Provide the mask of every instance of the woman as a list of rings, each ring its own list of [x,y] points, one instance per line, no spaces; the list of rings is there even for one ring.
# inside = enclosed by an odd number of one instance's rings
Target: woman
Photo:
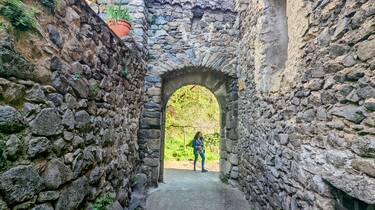
[[[207,170],[205,168],[205,157],[204,142],[203,137],[201,132],[197,132],[193,140],[192,144],[194,151],[194,171],[196,171],[196,164],[198,157],[198,153],[201,157],[202,161],[202,173],[207,172]]]

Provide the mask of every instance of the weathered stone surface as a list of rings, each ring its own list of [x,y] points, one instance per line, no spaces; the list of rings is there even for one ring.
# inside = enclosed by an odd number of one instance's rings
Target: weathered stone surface
[[[14,76],[15,77],[22,79],[31,79],[35,77],[35,69],[34,65],[27,61],[24,56],[17,52],[13,49],[13,42],[12,38],[8,35],[1,32],[1,36],[5,38],[1,40],[0,45],[0,76],[6,78]]]
[[[64,114],[62,118],[62,122],[64,126],[70,129],[74,129],[75,122],[74,113],[69,109],[67,109],[64,113]]]
[[[42,179],[36,171],[30,166],[18,166],[11,169],[1,174],[0,179],[0,192],[4,199],[8,204],[14,204],[22,202],[28,200],[32,198],[40,192],[44,188]]]
[[[238,165],[239,160],[238,159],[238,155],[236,154],[230,154],[229,157],[229,162],[234,165]]]
[[[31,209],[33,210],[54,210],[53,206],[52,205],[47,203],[48,204],[41,204],[36,206]]]
[[[51,108],[45,108],[47,109],[43,109],[29,125],[33,134],[44,136],[51,136],[56,135],[61,133],[63,129],[61,117],[60,115],[55,109]]]
[[[11,133],[16,132],[21,130],[25,127],[24,122],[24,120],[20,113],[14,108],[9,106],[0,106],[0,131],[6,133]]]
[[[48,25],[47,28],[49,35],[50,40],[56,45],[60,48],[62,48],[64,43],[64,41],[61,35],[60,34],[60,33],[56,27],[52,25]]]
[[[342,173],[337,173],[333,174],[329,174],[324,176],[323,178],[335,187],[343,191],[349,195],[362,201],[369,204],[375,204],[375,198],[372,193],[374,191],[375,187],[375,183],[374,179],[365,177],[358,175],[353,175]]]
[[[369,110],[371,111],[375,111],[375,98],[369,98],[371,99],[366,99],[365,102],[364,106]]]
[[[45,181],[45,185],[47,189],[58,189],[60,186],[69,181],[73,178],[73,174],[69,167],[65,165],[64,164],[63,162],[58,159],[53,159],[48,162],[48,163],[45,170],[42,175]]]
[[[357,54],[359,58],[360,59],[364,61],[365,61],[371,58],[375,57],[375,39],[372,39],[372,40],[361,42],[357,47]]]
[[[159,166],[159,159],[155,158],[144,158],[143,160],[145,165],[153,167],[155,167]]]
[[[113,34],[110,29],[81,2],[75,1],[59,1],[59,4],[53,12],[41,5],[37,6],[45,11],[42,18],[37,19],[38,30],[43,36],[28,36],[18,39],[9,31],[0,27],[0,78],[0,87],[0,114],[7,105],[23,109],[22,115],[16,109],[6,110],[8,116],[0,115],[0,173],[23,164],[33,164],[42,177],[47,189],[52,191],[41,192],[45,187],[38,188],[23,200],[23,195],[17,197],[22,200],[11,203],[3,197],[11,209],[79,209],[88,207],[93,203],[98,195],[110,191],[121,192],[123,205],[129,202],[131,189],[128,183],[141,161],[138,152],[139,148],[137,135],[143,101],[144,85],[146,46],[139,42],[131,39],[125,43]],[[28,183],[24,181],[15,187],[24,188],[18,192],[25,192],[39,182]],[[126,64],[128,72],[127,79],[121,77]],[[32,2],[23,2],[27,8],[35,6]],[[91,174],[90,181],[96,187],[88,186],[88,178]],[[13,195],[1,189],[0,194]],[[142,33],[144,37],[146,44],[146,33]],[[91,191],[90,196],[84,196]]]
[[[348,120],[358,124],[358,123],[362,122],[362,120],[366,118],[366,113],[364,109],[363,108],[352,105],[348,105],[344,106],[336,106],[330,110],[330,113],[337,116],[343,117]]]
[[[39,194],[37,198],[37,202],[43,203],[44,202],[56,200],[59,198],[60,194],[60,192],[58,191],[46,191],[39,193]]]
[[[113,204],[108,207],[108,210],[124,210],[124,209],[118,201],[115,201]]]
[[[352,167],[372,177],[375,177],[375,160],[373,159],[366,159],[360,158],[362,159],[356,159],[352,161]]]
[[[20,139],[15,135],[11,135],[7,141],[6,144],[5,154],[8,159],[13,160],[17,159],[21,149],[21,143],[22,143]]]
[[[47,101],[47,97],[45,96],[44,92],[39,85],[35,85],[31,90],[27,91],[25,98],[25,100],[36,103],[45,103],[43,102]]]
[[[57,202],[55,209],[58,210],[73,210],[78,209],[78,208],[82,202],[85,197],[87,193],[88,182],[87,178],[83,176],[83,177],[80,178],[76,180],[69,186],[62,191],[60,197]]]
[[[29,141],[28,146],[27,153],[29,158],[34,158],[40,155],[42,155],[47,153],[50,151],[51,147],[50,141],[47,138],[43,137],[37,137],[39,138],[34,138]]]
[[[351,148],[354,152],[363,157],[366,157],[375,158],[375,139],[370,137],[359,137],[353,142]]]
[[[74,109],[79,106],[78,105],[77,101],[75,97],[68,93],[68,94],[65,95],[65,101],[69,109]]]
[[[90,173],[89,178],[89,182],[91,185],[95,185],[99,182],[101,178],[104,174],[104,169],[100,167],[97,167],[93,169]]]
[[[75,127],[78,129],[82,131],[88,131],[86,130],[90,129],[90,116],[86,111],[82,110],[83,111],[76,112],[75,115]]]
[[[4,101],[10,104],[15,105],[21,104],[24,99],[25,94],[25,86],[13,83],[8,86],[3,94]]]

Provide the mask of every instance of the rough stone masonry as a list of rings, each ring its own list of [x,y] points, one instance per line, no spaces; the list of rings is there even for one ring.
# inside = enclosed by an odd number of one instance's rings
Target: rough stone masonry
[[[145,70],[144,55],[134,42],[125,43],[115,36],[106,25],[84,2],[61,0],[54,14],[36,2],[29,1],[27,6],[32,6],[38,10],[37,19],[40,26],[37,33],[28,33],[17,36],[5,29],[0,29],[0,209],[68,210],[79,209],[91,209],[93,203],[103,195],[116,194],[114,206],[129,206],[134,177],[140,166],[137,138],[141,109],[143,102],[143,81]]]
[[[321,0],[234,0],[219,1],[197,0],[192,1],[180,0],[130,0],[122,3],[126,5],[142,5],[142,9],[134,10],[136,17],[145,17],[148,25],[141,31],[133,31],[134,37],[147,33],[148,42],[147,76],[145,80],[146,97],[139,136],[140,152],[144,164],[142,168],[149,177],[149,181],[156,183],[163,178],[163,152],[164,144],[163,129],[165,105],[171,93],[185,84],[198,84],[207,87],[218,97],[222,110],[221,174],[238,181],[254,209],[372,209],[375,203],[375,162],[374,157],[375,127],[375,73],[375,2],[370,0],[325,1]],[[97,1],[94,7],[105,8],[107,2]],[[224,85],[219,80],[226,80]]]
[[[246,194],[252,209],[374,209],[375,197],[375,2],[371,0],[163,0],[125,0],[120,2],[129,8],[133,17],[131,36],[122,41],[114,36],[99,18],[106,19],[105,7],[114,1],[90,1],[91,11],[83,1],[61,0],[61,4],[55,15],[38,15],[43,37],[31,36],[18,39],[1,30],[1,60],[8,70],[0,76],[0,130],[1,160],[0,207],[6,209],[70,209],[89,208],[99,195],[109,192],[116,193],[116,203],[123,207],[128,206],[131,193],[131,179],[139,171],[147,175],[149,184],[156,184],[163,179],[164,120],[165,106],[171,93],[186,84],[198,84],[209,88],[217,97],[221,107],[221,145],[220,162],[222,175],[237,181]],[[126,66],[129,72],[126,76],[121,73]]]

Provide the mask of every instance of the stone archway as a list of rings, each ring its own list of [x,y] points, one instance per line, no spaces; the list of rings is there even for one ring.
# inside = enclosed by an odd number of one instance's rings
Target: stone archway
[[[164,137],[165,115],[166,106],[169,98],[175,91],[184,86],[189,85],[200,85],[210,90],[216,97],[220,107],[221,144],[220,145],[220,170],[221,174],[233,179],[238,178],[238,171],[237,142],[237,102],[238,96],[237,79],[220,71],[205,67],[185,67],[185,68],[169,71],[161,75],[157,84],[152,87],[148,87],[148,97],[146,103],[142,121],[141,122],[140,140],[141,154],[144,163],[143,167],[153,183],[163,181],[164,155]],[[159,103],[154,102],[155,98],[159,98]],[[153,81],[157,80],[153,76]]]

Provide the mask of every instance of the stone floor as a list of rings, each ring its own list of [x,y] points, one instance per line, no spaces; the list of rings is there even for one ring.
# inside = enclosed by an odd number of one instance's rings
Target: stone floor
[[[222,183],[219,179],[219,173],[215,172],[202,173],[189,170],[175,169],[165,169],[165,183],[161,183],[158,188],[152,189],[149,192],[146,207],[147,210],[250,210],[250,207],[241,191],[228,185]]]

